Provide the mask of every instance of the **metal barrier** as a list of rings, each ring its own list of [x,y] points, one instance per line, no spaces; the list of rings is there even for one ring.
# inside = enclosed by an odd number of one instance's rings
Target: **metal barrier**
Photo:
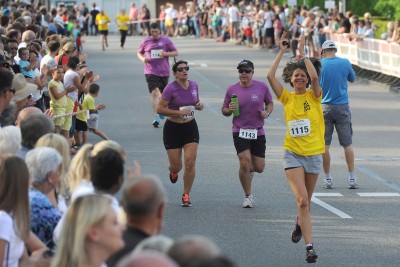
[[[338,34],[328,34],[327,39],[335,42],[337,46],[337,55],[340,57],[347,58],[355,67],[357,75],[383,83],[389,84],[392,90],[400,91],[400,45],[395,43],[390,43],[386,41],[377,39],[365,38],[363,40],[359,40],[348,35]]]

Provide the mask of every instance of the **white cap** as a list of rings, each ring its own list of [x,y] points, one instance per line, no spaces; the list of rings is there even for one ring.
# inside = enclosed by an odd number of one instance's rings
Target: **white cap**
[[[332,41],[330,40],[325,41],[322,45],[322,48],[323,50],[328,49],[335,49],[337,50],[336,44]]]

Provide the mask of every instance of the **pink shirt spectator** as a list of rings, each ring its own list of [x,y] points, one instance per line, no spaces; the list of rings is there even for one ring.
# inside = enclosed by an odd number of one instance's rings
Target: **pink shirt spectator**
[[[134,6],[130,8],[129,18],[134,21],[138,20],[138,16],[139,14],[137,8]]]

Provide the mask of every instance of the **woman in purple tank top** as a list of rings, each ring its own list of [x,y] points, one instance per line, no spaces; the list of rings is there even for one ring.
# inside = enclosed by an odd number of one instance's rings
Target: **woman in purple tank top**
[[[195,167],[199,138],[199,133],[195,117],[195,112],[203,109],[203,105],[199,99],[197,83],[188,79],[189,67],[187,61],[177,61],[172,68],[176,80],[167,85],[163,92],[157,109],[157,113],[168,117],[163,129],[163,139],[165,148],[166,148],[169,161],[170,181],[176,183],[179,171],[182,169],[182,150],[184,153],[184,165],[183,184],[182,207],[190,207],[192,204],[189,196],[195,177]]]

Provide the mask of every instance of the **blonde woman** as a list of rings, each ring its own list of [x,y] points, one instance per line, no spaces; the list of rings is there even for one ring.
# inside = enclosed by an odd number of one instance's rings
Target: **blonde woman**
[[[51,267],[99,267],[103,265],[105,260],[124,245],[122,234],[123,227],[118,223],[117,216],[112,206],[112,199],[105,195],[93,194],[80,197],[74,201],[66,214],[65,221],[66,222],[63,228],[57,248]]]
[[[29,182],[29,173],[24,160],[16,156],[6,155],[2,155],[0,158],[0,241],[0,266],[18,267],[20,261],[27,258],[27,254],[25,248],[25,243],[29,241],[30,229],[29,221],[30,215],[28,192]]]

